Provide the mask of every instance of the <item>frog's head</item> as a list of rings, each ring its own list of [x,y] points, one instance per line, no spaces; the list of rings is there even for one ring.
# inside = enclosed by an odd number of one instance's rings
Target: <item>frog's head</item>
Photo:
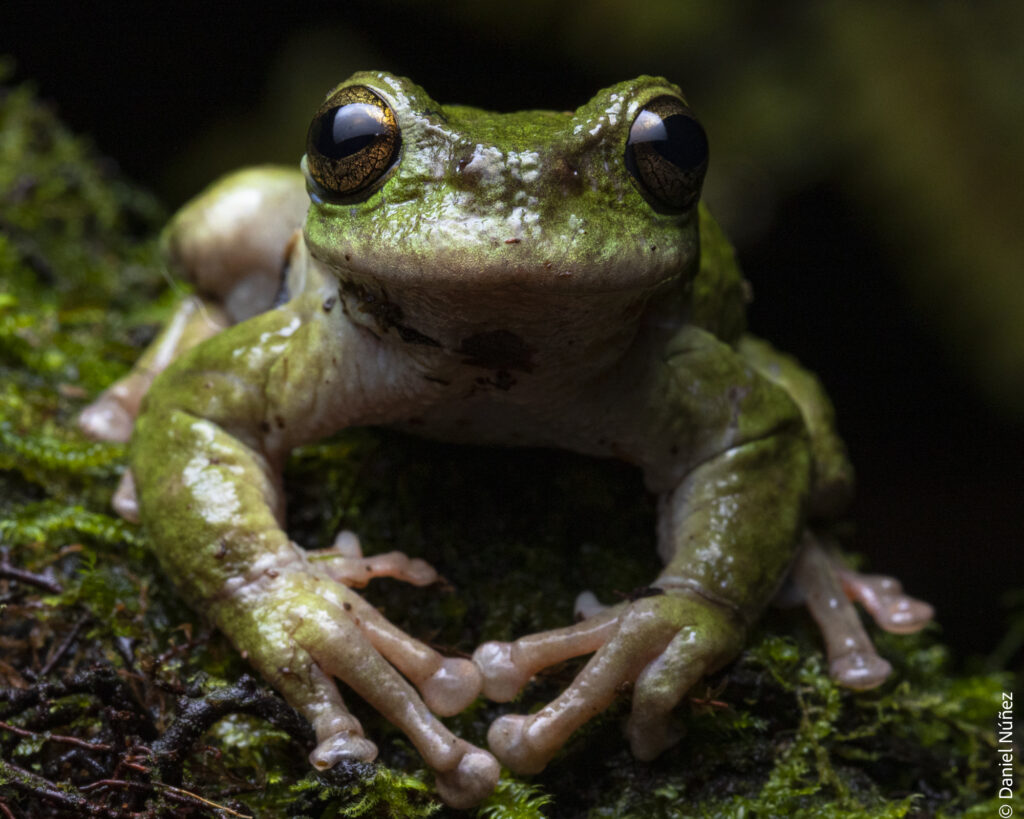
[[[498,323],[544,325],[557,318],[562,336],[572,333],[567,313],[579,318],[579,332],[589,335],[634,321],[650,296],[693,274],[698,256],[697,203],[707,163],[707,140],[676,87],[659,78],[643,77],[605,89],[575,112],[529,111],[502,115],[460,106],[441,106],[410,81],[384,73],[361,71],[334,89],[313,117],[302,165],[312,203],[304,231],[312,255],[336,274],[349,292],[396,304],[409,321],[432,336],[464,333],[465,326],[494,327]],[[451,328],[456,316],[463,327]]]

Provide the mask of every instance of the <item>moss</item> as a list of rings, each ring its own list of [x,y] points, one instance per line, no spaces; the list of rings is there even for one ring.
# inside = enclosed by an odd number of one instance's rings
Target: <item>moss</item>
[[[97,806],[109,815],[213,816],[216,806],[257,816],[457,816],[435,800],[421,761],[403,736],[351,696],[351,705],[381,749],[381,764],[313,774],[306,763],[309,728],[285,715],[275,694],[240,681],[248,668],[223,640],[184,607],[160,576],[139,529],[112,516],[108,502],[125,464],[125,447],[84,441],[72,422],[87,398],[128,369],[176,295],[163,279],[152,239],[163,217],[153,200],[119,178],[114,167],[65,130],[27,88],[0,89],[0,410],[0,605],[4,605],[0,700],[0,800],[28,815],[74,816]],[[653,764],[637,764],[626,751],[618,728],[626,702],[584,728],[544,773],[525,782],[507,776],[477,814],[492,817],[872,816],[989,815],[996,809],[994,718],[1011,679],[998,673],[956,676],[934,632],[910,638],[873,635],[897,672],[881,690],[854,695],[829,681],[806,614],[768,616],[741,659],[709,680],[677,709],[688,737]],[[480,642],[563,625],[581,588],[611,602],[646,584],[658,568],[652,538],[654,509],[636,473],[622,465],[539,451],[501,452],[442,446],[383,432],[354,431],[295,453],[288,467],[289,529],[309,547],[326,546],[340,527],[358,531],[368,552],[397,548],[433,562],[448,582],[422,590],[385,580],[369,588],[368,597],[396,623],[452,654],[467,653]],[[509,710],[529,711],[558,693],[579,666],[568,663],[543,673],[511,706],[480,701],[447,723],[469,740],[482,744],[490,720]],[[166,747],[176,736],[175,766],[167,767]],[[198,709],[212,722],[189,724]],[[105,778],[122,784],[93,787]]]

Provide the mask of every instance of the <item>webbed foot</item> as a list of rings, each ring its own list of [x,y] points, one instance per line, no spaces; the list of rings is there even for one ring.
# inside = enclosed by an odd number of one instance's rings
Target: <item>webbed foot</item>
[[[686,588],[650,589],[651,595],[602,610],[574,626],[521,638],[511,643],[484,643],[473,656],[484,677],[484,695],[498,701],[507,701],[540,669],[585,653],[596,652],[566,691],[539,711],[529,715],[506,715],[493,722],[488,733],[489,747],[504,764],[517,773],[535,773],[541,770],[576,729],[608,707],[619,694],[633,686],[632,709],[625,731],[635,757],[650,760],[679,740],[680,734],[671,727],[670,712],[697,680],[731,660],[742,646],[743,627],[734,612]]]
[[[813,534],[807,532],[792,571],[792,578],[799,600],[805,602],[820,629],[825,642],[831,677],[842,685],[858,690],[867,690],[880,685],[891,673],[891,665],[879,655],[863,626],[851,600],[860,601],[882,629],[895,633],[906,634],[916,632],[925,626],[933,617],[933,608],[928,604],[904,594],[901,585],[893,578],[877,575],[864,575],[848,569],[835,557],[827,551]]]

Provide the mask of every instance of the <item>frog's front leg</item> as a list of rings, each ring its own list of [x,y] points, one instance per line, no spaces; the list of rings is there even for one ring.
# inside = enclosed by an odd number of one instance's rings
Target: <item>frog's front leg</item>
[[[480,647],[474,656],[484,675],[484,695],[505,700],[538,669],[569,657],[597,651],[563,695],[535,714],[503,716],[492,725],[488,736],[490,747],[509,768],[524,773],[539,771],[575,729],[608,706],[621,691],[633,687],[633,705],[626,732],[635,756],[650,760],[677,740],[669,714],[689,688],[738,654],[748,625],[776,592],[795,552],[811,478],[811,454],[799,412],[784,391],[762,378],[727,347],[696,329],[681,332],[644,388],[631,390],[643,403],[632,413],[651,426],[650,435],[680,453],[674,470],[660,471],[652,458],[647,478],[653,483],[675,476],[660,497],[659,550],[667,565],[649,589],[639,591],[633,601],[603,611],[570,628],[524,638],[511,644],[490,643]]]
[[[430,712],[455,713],[476,697],[482,681],[469,661],[445,658],[396,629],[345,584],[361,559],[348,548],[337,550],[348,563],[333,569],[298,548],[282,529],[283,501],[279,478],[280,464],[291,447],[351,424],[390,421],[417,404],[424,382],[387,357],[374,337],[348,323],[331,288],[313,288],[295,300],[223,332],[176,362],[155,382],[136,425],[132,466],[136,476],[143,519],[162,565],[193,605],[207,614],[256,668],[314,725],[318,741],[310,762],[324,769],[343,759],[371,760],[377,751],[345,708],[332,678],[340,679],[404,731],[436,774],[439,793],[453,806],[473,805],[494,789],[499,767],[491,755],[452,735]],[[362,564],[371,573],[390,568],[411,579],[426,579],[422,565],[382,566],[369,561]],[[366,360],[381,367],[366,370]]]

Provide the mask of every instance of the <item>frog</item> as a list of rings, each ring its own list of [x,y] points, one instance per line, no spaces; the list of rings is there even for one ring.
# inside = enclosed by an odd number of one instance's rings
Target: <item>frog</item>
[[[672,712],[697,682],[736,659],[753,624],[772,600],[806,604],[822,630],[832,677],[855,690],[878,686],[891,671],[865,631],[853,602],[860,602],[883,629],[906,634],[927,625],[934,612],[892,578],[858,573],[842,564],[829,533],[850,502],[854,477],[824,386],[795,359],[747,331],[746,310],[752,294],[726,237],[700,199],[709,155],[708,136],[677,85],[648,75],[605,88],[576,110],[499,113],[437,103],[409,79],[379,72],[357,72],[329,92],[311,118],[300,168],[255,167],[228,175],[178,211],[162,235],[169,268],[195,287],[136,365],[81,413],[80,425],[92,438],[131,441],[131,464],[114,499],[118,512],[143,523],[163,570],[189,604],[205,615],[312,726],[317,742],[308,759],[316,769],[375,758],[378,749],[343,702],[339,682],[403,731],[434,773],[438,795],[453,808],[471,808],[494,791],[502,765],[522,776],[542,771],[574,732],[620,697],[632,697],[624,734],[636,759],[651,760],[681,739]],[[657,500],[656,546],[663,568],[648,586],[609,606],[584,590],[565,628],[477,646],[471,657],[448,657],[398,628],[356,591],[381,575],[426,587],[440,578],[427,562],[396,552],[364,556],[356,534],[342,531],[328,548],[306,549],[286,533],[282,470],[290,451],[348,427],[385,426],[464,445],[553,447],[634,465]],[[531,714],[504,713],[489,726],[486,749],[454,735],[438,718],[460,713],[480,696],[508,703],[544,668],[591,655],[559,697]]]

